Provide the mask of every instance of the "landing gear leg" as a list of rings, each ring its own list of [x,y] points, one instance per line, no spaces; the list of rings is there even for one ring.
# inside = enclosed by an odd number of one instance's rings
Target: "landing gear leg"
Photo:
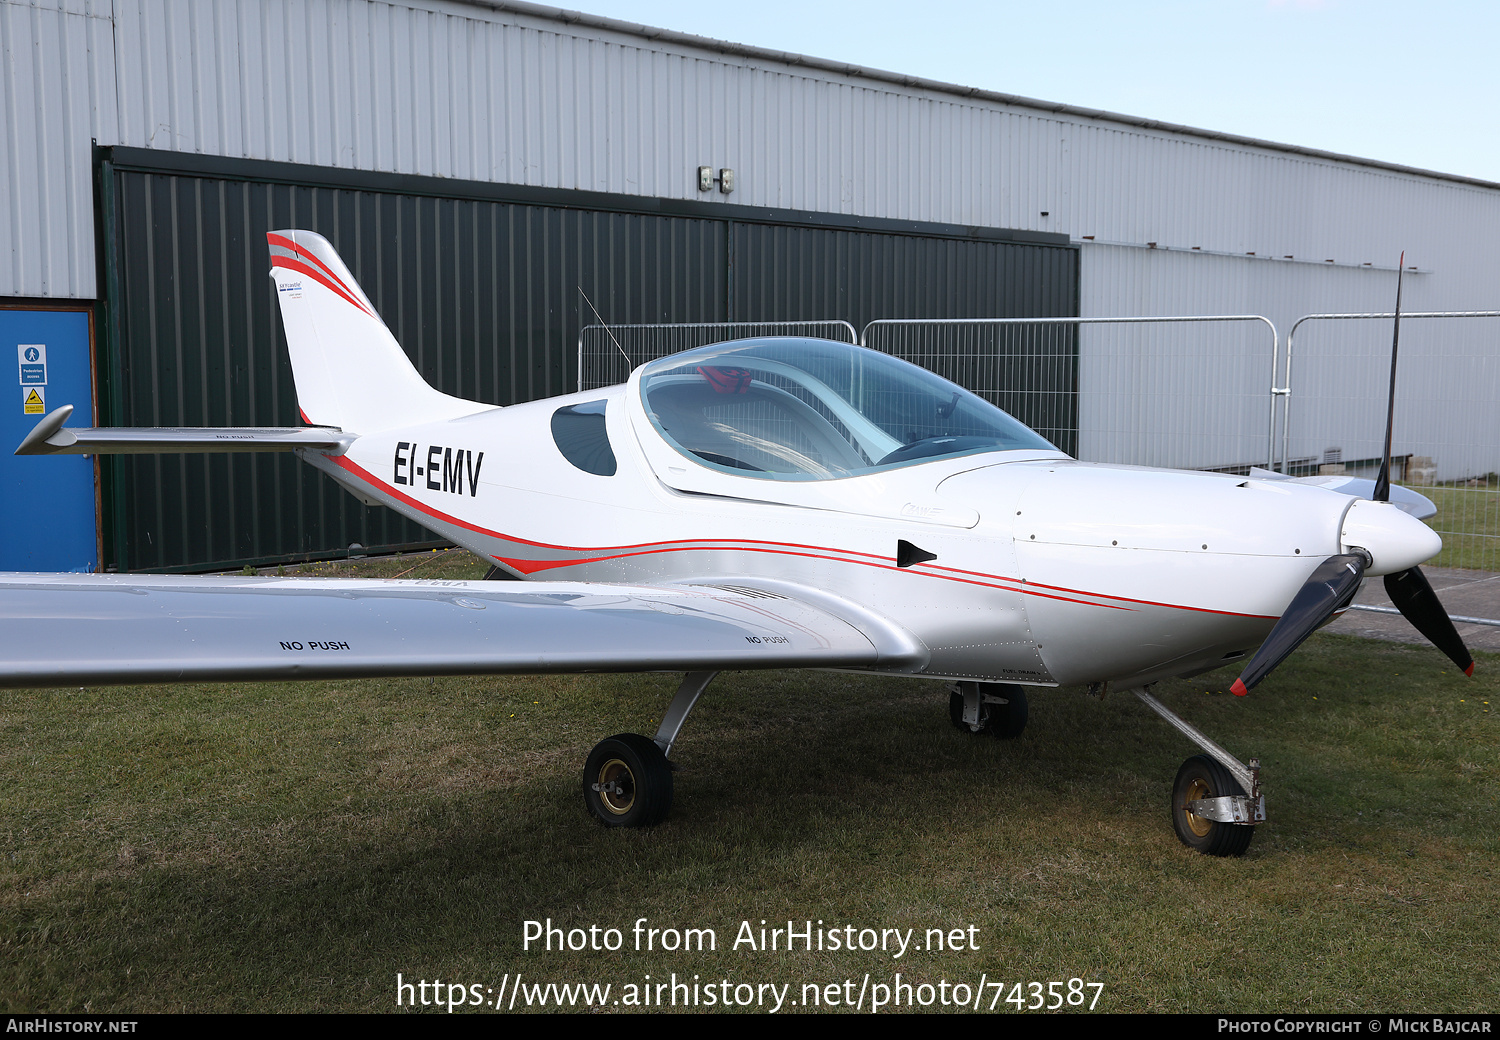
[[[640,827],[651,826],[664,820],[670,811],[673,795],[672,768],[667,757],[685,720],[703,691],[717,672],[693,672],[687,674],[667,710],[655,738],[649,738],[636,734],[619,734],[602,741],[591,752],[585,765],[582,785],[585,803],[590,813],[604,825],[614,827]]]

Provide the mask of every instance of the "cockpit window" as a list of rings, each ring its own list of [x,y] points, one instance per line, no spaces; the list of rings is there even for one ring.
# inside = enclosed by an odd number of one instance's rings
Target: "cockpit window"
[[[830,341],[778,338],[718,344],[654,361],[642,372],[641,391],[648,416],[677,450],[710,466],[766,479],[817,480],[854,475],[938,457],[1013,449],[1056,450],[1045,439],[991,404],[929,372],[878,352]]]
[[[618,466],[608,438],[605,419],[606,401],[595,401],[557,409],[551,418],[551,430],[555,444],[566,459],[577,468],[596,475],[613,476]]]

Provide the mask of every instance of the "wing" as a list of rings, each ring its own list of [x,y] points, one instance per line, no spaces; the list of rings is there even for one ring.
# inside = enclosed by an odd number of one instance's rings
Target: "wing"
[[[415,581],[354,579],[0,574],[0,687],[20,687],[221,680],[265,680],[402,675],[836,667],[916,672],[927,663],[927,649],[913,635],[860,605],[805,586],[755,579],[650,586],[557,582]]]
[[[1250,478],[1265,480],[1284,480],[1293,483],[1317,486],[1356,498],[1372,500],[1377,481],[1346,475],[1317,475],[1294,478],[1284,474],[1251,466],[1249,473]],[[1424,520],[1436,515],[1437,510],[1436,504],[1420,493],[1398,485],[1392,485],[1389,490],[1389,502],[1417,519]]]

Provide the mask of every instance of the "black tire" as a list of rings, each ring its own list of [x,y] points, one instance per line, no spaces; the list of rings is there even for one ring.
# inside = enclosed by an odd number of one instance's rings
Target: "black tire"
[[[1008,684],[982,684],[975,682],[959,682],[958,690],[950,694],[950,719],[955,727],[966,734],[987,732],[998,739],[1016,739],[1025,731],[1029,715],[1029,706],[1024,687]],[[991,692],[1008,700],[1008,704],[981,703],[978,726],[971,726],[963,721],[964,690],[971,687],[977,688],[981,695],[988,686]]]
[[[1009,684],[1001,685],[996,683],[995,694],[1007,697],[1008,703],[1004,705],[990,704],[989,731],[996,739],[1015,739],[1020,737],[1026,728],[1029,717],[1029,704],[1024,687]]]
[[[583,795],[588,810],[601,824],[613,827],[643,827],[655,825],[665,819],[670,810],[673,796],[672,774],[665,755],[654,741],[638,734],[618,734],[599,742],[588,756],[583,775]]]
[[[1186,759],[1179,770],[1174,785],[1171,804],[1174,830],[1183,844],[1203,854],[1222,857],[1242,855],[1246,850],[1254,834],[1253,825],[1224,823],[1206,819],[1188,812],[1185,807],[1188,802],[1202,798],[1245,794],[1243,788],[1219,762],[1205,754]]]

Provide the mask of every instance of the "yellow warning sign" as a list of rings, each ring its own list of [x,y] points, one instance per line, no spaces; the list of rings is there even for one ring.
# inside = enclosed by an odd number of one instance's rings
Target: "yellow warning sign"
[[[23,388],[23,414],[45,414],[45,405],[43,395],[43,387],[34,386]]]

